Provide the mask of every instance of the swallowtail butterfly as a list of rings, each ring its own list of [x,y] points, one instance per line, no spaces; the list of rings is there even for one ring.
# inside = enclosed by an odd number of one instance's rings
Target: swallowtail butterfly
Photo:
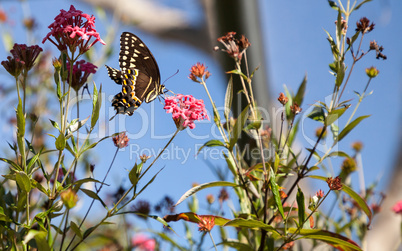
[[[120,70],[115,69],[106,65],[109,77],[118,84],[122,86],[122,91],[114,96],[112,101],[112,105],[116,111],[116,114],[110,120],[114,118],[117,114],[127,114],[131,116],[137,108],[141,105],[144,100],[148,103],[154,100],[158,95],[163,94],[166,90],[164,86],[160,84],[160,74],[158,65],[154,57],[146,45],[135,35],[129,32],[123,32],[120,38],[120,45],[119,62]]]

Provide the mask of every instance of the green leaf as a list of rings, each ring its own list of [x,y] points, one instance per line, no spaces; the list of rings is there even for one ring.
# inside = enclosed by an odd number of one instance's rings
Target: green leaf
[[[72,134],[79,129],[86,123],[89,118],[89,116],[83,120],[79,121],[78,119],[74,119],[69,125],[66,130],[66,138],[72,137],[71,136]]]
[[[212,187],[237,187],[238,185],[234,183],[225,181],[215,181],[213,182],[205,183],[194,187],[189,190],[184,194],[181,197],[175,205],[176,206],[180,204],[182,202],[187,198],[191,196],[201,190]]]
[[[305,200],[304,195],[299,186],[298,189],[296,197],[298,208],[298,212],[299,228],[303,228],[303,226],[305,219]]]
[[[339,250],[350,251],[354,250],[358,250],[361,251],[361,248],[353,241],[343,236],[336,233],[330,232],[325,230],[315,229],[300,229],[297,235],[301,235],[300,239],[310,239],[319,240],[323,241]],[[289,227],[288,232],[292,234],[298,231],[296,228],[290,228]]]
[[[43,251],[50,251],[51,249],[47,241],[47,237],[48,233],[44,231],[30,230],[25,236],[23,242],[26,246],[31,239],[35,239],[36,245],[38,250]]]
[[[341,86],[342,85],[345,74],[346,69],[345,68],[345,64],[342,62],[338,62],[338,71],[336,77],[335,83],[337,87]]]
[[[28,173],[32,172],[30,170],[30,169],[38,159],[40,155],[40,153],[39,153],[35,155],[30,159],[30,160],[27,166]]]
[[[307,115],[307,117],[313,120],[323,123],[325,119],[325,114],[323,108],[318,106],[315,106],[311,112]]]
[[[276,183],[275,178],[276,180],[275,174],[272,169],[272,166],[270,169],[270,177],[269,179],[271,187],[272,193],[273,193],[275,202],[281,215],[284,220],[285,218],[282,203],[279,191],[278,186]]]
[[[342,151],[333,151],[335,152],[331,152],[327,157],[332,157],[336,156],[339,157],[343,157],[350,158],[350,156],[346,153]]]
[[[134,166],[129,173],[129,179],[132,185],[135,186],[137,185],[138,181],[139,174],[141,173],[142,165],[144,163],[142,163],[138,165],[137,166],[136,162]]]
[[[64,134],[60,133],[58,137],[55,142],[56,149],[60,151],[65,149],[66,141]]]
[[[364,115],[366,116],[361,116],[357,118],[346,126],[340,133],[337,139],[337,142],[341,141],[350,131],[354,128],[363,120],[371,116],[372,115]],[[336,143],[335,141],[334,144]]]
[[[336,141],[337,141],[337,140],[339,133],[339,127],[337,125],[333,123],[333,124],[330,125],[330,128],[333,136],[333,140]]]
[[[200,147],[197,153],[198,154],[199,154],[201,150],[205,147],[213,147],[218,146],[225,147],[226,145],[222,142],[218,140],[210,140],[208,141],[204,144],[204,145]]]
[[[233,97],[233,80],[231,75],[227,86],[227,87],[225,95],[225,106],[224,115],[227,122],[229,122],[229,114],[231,110],[232,103]]]
[[[303,79],[301,84],[300,85],[296,95],[293,100],[293,104],[296,103],[301,107],[301,105],[302,105],[305,93],[307,81],[307,75],[305,75]]]
[[[22,104],[22,102],[20,98],[19,97],[19,101],[16,112],[17,120],[17,136],[23,138],[25,134],[25,117],[23,113]]]
[[[342,188],[342,192],[343,191],[348,194],[351,198],[355,200],[355,201],[367,216],[368,216],[369,220],[367,227],[368,227],[371,225],[372,217],[372,212],[364,199],[358,194],[349,187],[348,186],[343,184]]]
[[[373,0],[365,0],[363,1],[354,8],[353,11],[357,10],[364,4]]]
[[[328,0],[328,2],[331,8],[336,9],[334,10],[338,10],[338,6],[337,5],[334,1],[330,0]]]
[[[229,226],[236,227],[254,229],[263,229],[268,232],[272,233],[271,237],[275,239],[277,239],[281,238],[281,234],[273,227],[262,222],[262,221],[250,219],[236,219],[229,221],[223,225],[225,227]]]
[[[49,119],[51,123],[54,128],[58,129],[58,131],[62,131],[61,130],[57,122],[50,119]]]
[[[98,91],[95,84],[94,83],[93,96],[93,107],[91,121],[91,129],[89,130],[93,131],[92,130],[96,124],[99,118],[99,113],[101,106],[101,101],[102,103],[101,96],[102,86],[100,86],[99,93],[98,92]]]
[[[0,221],[8,222],[12,222],[12,221],[8,216],[4,214],[4,211],[2,207],[0,205]]]
[[[226,72],[228,74],[236,74],[241,76],[244,80],[248,81],[248,77],[242,72],[239,70],[236,69]]]
[[[298,130],[299,124],[301,119],[298,119],[293,125],[293,126],[289,134],[289,136],[288,140],[287,145],[292,146],[292,144],[294,140]]]
[[[11,166],[10,168],[14,171],[22,171],[23,169],[16,163],[11,160],[3,158],[0,158],[0,161],[2,161],[10,165]]]
[[[81,191],[85,193],[85,194],[93,199],[100,201],[102,205],[106,208],[108,207],[106,205],[103,201],[98,195],[98,194],[90,190],[82,188],[80,188]]]
[[[247,105],[241,113],[239,117],[237,119],[233,129],[230,134],[229,147],[229,151],[232,151],[234,146],[237,142],[238,138],[240,135],[243,129],[246,122],[248,113],[249,105]]]
[[[82,232],[81,231],[79,227],[75,222],[71,221],[70,223],[70,227],[77,236],[81,239],[83,238]]]
[[[325,125],[328,126],[330,125],[340,118],[344,113],[347,110],[348,106],[338,109],[330,111],[325,119]]]
[[[338,59],[339,51],[334,40],[330,34],[331,33],[327,32],[324,28],[324,30],[328,37],[327,38],[328,42],[329,41],[331,49],[333,56],[333,57],[336,61],[337,57]],[[337,67],[336,64],[337,66],[336,62],[333,63],[335,63],[334,67]]]
[[[85,179],[81,179],[76,181],[71,185],[74,186],[74,189],[79,189],[82,185],[82,184],[90,182],[98,183],[102,183],[104,185],[108,185],[104,183],[103,183],[98,180],[91,178],[83,178]]]
[[[30,180],[28,176],[25,172],[21,171],[20,171],[16,173],[16,181],[19,186],[21,190],[27,193],[29,193],[31,189],[31,184]]]

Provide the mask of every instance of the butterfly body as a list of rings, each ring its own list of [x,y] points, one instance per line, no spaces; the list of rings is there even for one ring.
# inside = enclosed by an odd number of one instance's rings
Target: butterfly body
[[[154,57],[146,45],[134,34],[127,32],[123,32],[120,38],[120,45],[119,62],[120,70],[115,69],[106,65],[109,77],[118,84],[122,86],[122,91],[114,96],[112,102],[112,106],[116,109],[116,114],[126,114],[131,116],[136,109],[141,105],[144,100],[147,103],[151,102],[159,95],[164,93],[165,89],[164,85],[160,85],[160,75],[159,68]]]

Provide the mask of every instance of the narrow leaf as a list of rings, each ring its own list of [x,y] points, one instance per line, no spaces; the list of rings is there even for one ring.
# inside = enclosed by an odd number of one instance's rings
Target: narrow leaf
[[[341,141],[350,131],[354,128],[363,120],[371,116],[372,115],[364,115],[366,116],[361,116],[357,118],[346,126],[340,133],[338,137],[337,142]]]
[[[16,173],[16,181],[18,184],[21,190],[22,190],[27,193],[30,192],[31,188],[31,184],[30,180],[28,176],[25,172],[21,171]]]
[[[234,146],[236,143],[243,129],[246,122],[248,113],[249,105],[247,105],[241,113],[239,117],[237,119],[233,129],[231,132],[230,137],[229,150],[232,151]]]
[[[299,228],[303,228],[303,226],[305,219],[305,200],[304,195],[299,186],[298,189],[296,197],[298,208],[298,212]]]
[[[226,145],[222,142],[218,140],[210,140],[208,141],[204,144],[204,145],[200,147],[197,153],[198,154],[199,154],[201,150],[205,147],[213,147],[218,146],[225,147]]]
[[[66,141],[64,134],[60,133],[55,142],[56,149],[60,151],[65,149]]]
[[[238,185],[234,183],[225,181],[214,181],[216,182],[211,182],[202,184],[194,187],[189,190],[183,195],[181,197],[178,201],[174,206],[177,206],[187,198],[191,196],[201,190],[212,187],[218,187],[216,186],[223,187],[237,187]]]
[[[269,179],[271,187],[272,193],[273,193],[275,202],[278,208],[278,210],[281,215],[284,220],[285,218],[282,203],[278,187],[277,183],[276,185],[275,177],[276,179],[275,174],[272,169],[271,167],[270,170],[270,179]]]
[[[343,191],[349,195],[349,196],[355,200],[355,201],[367,216],[368,216],[369,220],[367,227],[368,227],[371,225],[372,217],[372,212],[364,199],[358,194],[349,187],[348,186],[343,184],[342,188],[342,192]]]
[[[90,190],[82,188],[80,188],[81,191],[85,193],[85,194],[93,199],[100,201],[105,208],[107,207],[106,205],[100,197],[94,192]]]
[[[230,221],[229,221],[223,226],[227,227],[228,226],[245,228],[254,229],[263,229],[272,234],[271,238],[278,239],[281,237],[281,234],[273,227],[264,223],[261,221],[250,219],[235,219]]]
[[[302,82],[299,87],[295,97],[294,96],[293,102],[298,104],[300,106],[302,105],[305,93],[307,81],[307,75],[305,75],[302,81]]]
[[[70,223],[70,227],[77,236],[81,239],[83,238],[83,236],[80,229],[79,228],[79,227],[75,222],[71,221]]]
[[[229,121],[229,114],[231,110],[232,103],[233,97],[233,80],[231,75],[227,86],[227,87],[225,95],[225,107],[224,114],[226,121]]]

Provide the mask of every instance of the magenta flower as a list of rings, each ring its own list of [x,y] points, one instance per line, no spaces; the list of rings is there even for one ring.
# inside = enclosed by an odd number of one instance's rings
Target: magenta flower
[[[132,243],[133,247],[137,248],[144,251],[154,251],[155,249],[156,243],[154,239],[146,237],[147,236],[141,235],[137,235],[132,238]]]
[[[392,210],[397,214],[401,214],[402,216],[402,200],[398,201],[392,208]]]
[[[54,22],[47,27],[51,30],[42,41],[43,44],[47,39],[54,44],[61,51],[66,51],[68,47],[71,52],[75,52],[76,48],[79,48],[79,53],[80,55],[84,53],[90,49],[98,41],[105,46],[105,42],[100,38],[99,34],[95,28],[95,17],[84,13],[80,10],[76,10],[72,4],[69,11],[60,10],[60,14],[55,17]],[[91,43],[92,37],[94,39]]]
[[[89,62],[85,62],[85,60],[81,60],[79,61],[78,61],[74,64],[73,69],[72,81],[70,83],[69,77],[70,67],[70,63],[67,63],[68,77],[67,79],[71,86],[75,91],[78,91],[86,82],[88,78],[91,73],[93,74],[96,73],[96,68],[98,67]]]
[[[172,113],[172,117],[176,124],[176,126],[182,130],[188,127],[191,129],[195,128],[194,120],[198,120],[209,119],[205,107],[203,100],[199,100],[190,95],[177,94],[176,96],[169,97],[165,99],[165,104],[164,108],[167,113]]]

